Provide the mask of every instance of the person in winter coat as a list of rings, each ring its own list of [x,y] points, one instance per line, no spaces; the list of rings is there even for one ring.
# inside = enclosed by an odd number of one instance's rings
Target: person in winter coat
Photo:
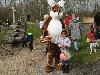
[[[29,42],[29,46],[30,50],[33,50],[33,34],[29,32],[27,35],[27,41]]]
[[[67,31],[69,36],[70,36],[70,33],[69,26],[72,19],[72,16],[68,14],[66,14],[66,16],[64,20],[65,27]]]
[[[90,30],[87,34],[87,42],[91,43],[90,44],[90,51],[91,49],[90,55],[93,51],[94,49],[94,52],[96,52],[96,48],[95,50],[96,44],[95,46],[96,40],[96,35],[93,28],[90,27]]]
[[[62,31],[61,36],[59,39],[58,45],[60,48],[61,52],[60,57],[62,65],[63,73],[69,73],[69,60],[71,57],[70,53],[69,52],[69,48],[71,44],[71,43],[70,39],[66,36],[66,31]]]
[[[80,30],[81,32],[81,28],[79,20],[78,21],[75,14],[72,14],[72,22],[71,20],[69,28],[71,32],[71,38],[73,42],[74,46],[74,49],[77,53],[78,51],[78,40],[80,37],[80,32],[81,34]]]

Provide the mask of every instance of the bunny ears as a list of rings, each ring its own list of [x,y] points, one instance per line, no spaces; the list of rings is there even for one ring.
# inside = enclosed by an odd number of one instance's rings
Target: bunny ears
[[[62,0],[57,3],[57,4],[61,6],[62,7],[64,7],[65,2]]]
[[[62,7],[64,7],[64,3],[66,3],[62,0],[58,2],[58,3],[53,0],[47,0],[48,4],[52,7],[56,4],[57,4]]]

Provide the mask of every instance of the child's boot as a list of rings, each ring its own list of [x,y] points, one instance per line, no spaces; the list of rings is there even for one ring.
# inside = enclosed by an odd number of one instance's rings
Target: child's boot
[[[63,64],[62,67],[63,73],[65,73],[65,64]]]
[[[69,73],[69,65],[65,65],[65,72],[68,73]]]

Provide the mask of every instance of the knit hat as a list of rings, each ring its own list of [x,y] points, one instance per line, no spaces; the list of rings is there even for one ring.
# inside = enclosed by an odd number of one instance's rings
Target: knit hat
[[[30,32],[28,32],[28,35],[32,35],[32,33]]]

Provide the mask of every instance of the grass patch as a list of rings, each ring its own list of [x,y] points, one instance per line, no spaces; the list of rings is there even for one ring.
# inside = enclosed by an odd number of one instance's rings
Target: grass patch
[[[73,45],[70,49],[70,50],[72,57],[70,61],[71,61],[71,63],[85,64],[92,63],[100,60],[100,52],[98,48],[96,53],[94,53],[90,54],[89,43],[84,42],[86,41],[85,38],[82,40],[80,40],[78,41],[79,53],[75,53],[73,47]]]
[[[0,33],[0,43],[2,43],[7,30],[3,30],[3,28]]]

